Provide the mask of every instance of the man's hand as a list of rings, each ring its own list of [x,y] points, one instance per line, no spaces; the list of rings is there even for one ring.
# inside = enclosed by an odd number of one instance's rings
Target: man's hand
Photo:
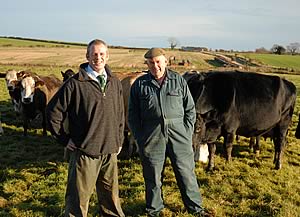
[[[69,139],[68,143],[66,147],[68,150],[73,151],[78,148],[76,146],[73,142],[72,139]]]

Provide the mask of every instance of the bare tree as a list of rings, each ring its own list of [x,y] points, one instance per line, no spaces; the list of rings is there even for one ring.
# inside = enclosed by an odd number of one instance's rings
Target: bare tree
[[[174,37],[170,37],[169,39],[168,37],[168,41],[170,45],[170,48],[173,49],[177,46],[179,45],[179,41]]]
[[[287,47],[287,51],[291,53],[293,55],[300,51],[300,43],[296,42],[292,43],[290,43]]]

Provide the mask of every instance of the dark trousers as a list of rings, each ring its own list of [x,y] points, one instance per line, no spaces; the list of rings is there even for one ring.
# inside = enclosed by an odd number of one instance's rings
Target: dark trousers
[[[158,145],[154,149],[152,146],[151,150],[143,149],[140,152],[142,162],[143,170],[143,174],[145,182],[146,190],[146,212],[151,216],[157,216],[164,207],[161,188],[162,185],[161,178],[162,173],[166,157],[167,156],[170,158],[172,167],[174,171],[176,179],[182,198],[184,205],[188,211],[188,212],[193,213],[199,212],[203,209],[202,206],[202,201],[194,169],[195,167],[192,148],[187,145],[182,144],[178,143],[168,143],[166,146],[162,145]]]
[[[89,202],[91,196],[95,188],[97,193],[100,212],[100,216],[110,217],[111,216],[125,216],[122,210],[119,197],[118,178],[117,155],[115,154],[102,155],[98,158],[94,158],[86,155],[82,152],[78,150],[70,153],[67,187],[65,199],[66,203],[65,216],[87,217]]]

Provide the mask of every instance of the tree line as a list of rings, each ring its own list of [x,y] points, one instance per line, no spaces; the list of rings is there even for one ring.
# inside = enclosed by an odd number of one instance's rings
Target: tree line
[[[264,47],[259,48],[255,49],[255,53],[272,53],[280,55],[283,54],[289,54],[293,55],[300,54],[300,43],[298,42],[294,42],[289,44],[285,47],[283,45],[275,44],[269,50]],[[173,37],[169,37],[168,40],[169,45],[171,49],[175,49],[175,47],[178,47],[180,43],[179,42],[177,38]],[[199,51],[199,50],[204,51],[202,50],[206,51],[210,50],[210,49],[203,47],[181,47],[182,50],[186,50]],[[226,50],[221,49],[219,50],[215,50],[220,52],[222,52],[220,51],[226,52]]]
[[[267,48],[262,47],[255,50],[256,53],[271,53],[280,55],[283,54],[289,54],[293,55],[300,54],[300,43],[296,42],[295,42],[288,44],[285,48],[283,45],[275,44],[272,46],[270,50],[265,49]]]

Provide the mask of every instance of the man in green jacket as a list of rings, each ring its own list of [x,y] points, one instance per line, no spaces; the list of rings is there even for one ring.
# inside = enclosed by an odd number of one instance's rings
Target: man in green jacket
[[[66,195],[66,201],[65,216],[87,217],[89,201],[95,187],[99,201],[100,215],[105,217],[114,216],[123,217],[124,214],[121,208],[119,196],[118,179],[117,154],[120,151],[123,140],[124,122],[124,109],[122,87],[121,83],[118,78],[113,75],[106,64],[109,57],[108,48],[105,42],[96,38],[88,44],[86,55],[88,62],[81,65],[78,73],[73,76],[66,81],[49,103],[47,107],[47,116],[50,130],[53,136],[68,149],[70,154],[68,176]]]
[[[164,207],[161,191],[161,176],[163,169],[166,156],[170,158],[177,182],[183,201],[184,205],[189,213],[200,215],[204,214],[201,197],[194,170],[195,166],[192,145],[192,136],[196,116],[194,103],[186,82],[182,76],[166,68],[167,64],[167,60],[164,50],[159,48],[151,48],[144,56],[147,62],[149,73],[140,77],[136,80],[131,88],[129,103],[129,125],[138,145],[143,168],[143,173],[146,189],[146,211],[149,216],[158,216]]]

